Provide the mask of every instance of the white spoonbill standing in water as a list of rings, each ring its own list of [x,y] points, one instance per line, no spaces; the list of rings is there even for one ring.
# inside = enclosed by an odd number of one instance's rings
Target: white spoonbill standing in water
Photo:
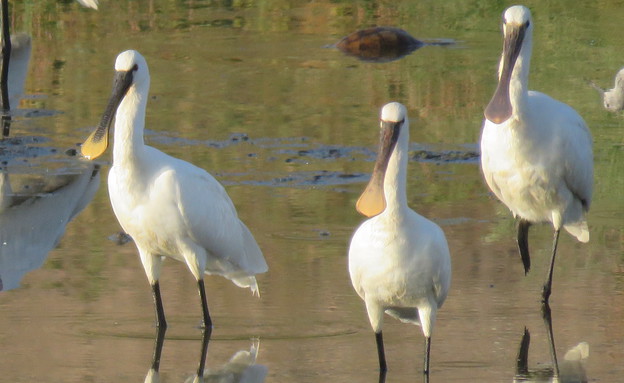
[[[406,109],[401,103],[392,102],[382,108],[379,151],[370,181],[357,203],[357,210],[365,216],[372,217],[361,224],[354,234],[349,247],[349,270],[352,283],[359,296],[364,300],[371,325],[375,334],[380,368],[383,374],[387,369],[382,332],[384,312],[403,322],[421,325],[425,339],[424,372],[428,377],[431,335],[438,310],[445,300],[450,286],[451,274],[451,262],[447,241],[440,227],[409,208],[407,204],[406,187],[409,135],[409,123]]]
[[[235,207],[222,185],[204,170],[144,144],[143,135],[150,80],[148,67],[145,59],[137,51],[129,50],[118,55],[115,65],[116,70],[112,94],[99,126],[82,145],[82,152],[85,157],[92,159],[102,154],[108,146],[108,132],[115,115],[113,162],[108,179],[109,194],[114,212],[121,226],[134,240],[154,295],[158,326],[167,327],[160,293],[159,280],[163,257],[167,256],[187,264],[197,282],[202,305],[204,326],[210,328],[212,324],[208,309],[203,277],[204,273],[222,275],[241,287],[247,287],[258,295],[258,287],[254,275],[267,271],[267,265],[260,249],[250,231],[238,217]]]
[[[559,234],[562,227],[582,242],[590,240],[586,217],[592,200],[593,171],[592,137],[584,121],[573,108],[542,93],[528,90],[528,80],[531,54],[533,25],[530,12],[525,6],[512,6],[503,13],[504,44],[500,62],[498,87],[486,109],[481,141],[481,165],[486,182],[492,191],[519,219],[517,240],[525,272],[530,270],[530,259],[528,243],[528,233],[531,223],[551,222],[555,230],[550,264],[542,295],[543,303],[547,304],[551,293],[552,278]]]

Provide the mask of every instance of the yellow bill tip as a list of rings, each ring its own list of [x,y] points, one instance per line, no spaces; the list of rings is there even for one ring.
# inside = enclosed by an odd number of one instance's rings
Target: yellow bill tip
[[[105,129],[103,135],[101,129],[96,129],[84,142],[81,147],[81,153],[86,159],[93,160],[100,156],[104,153],[108,146],[108,133]]]
[[[381,213],[385,210],[386,206],[385,198],[383,191],[383,187],[381,187],[376,183],[369,183],[369,184],[358,200],[356,204],[356,210],[363,215],[368,217],[372,217],[377,215]]]

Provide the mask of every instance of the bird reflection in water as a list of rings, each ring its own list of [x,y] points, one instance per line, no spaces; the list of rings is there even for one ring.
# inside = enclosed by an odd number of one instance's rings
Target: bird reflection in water
[[[21,32],[11,35],[11,45],[12,47],[9,65],[8,80],[8,90],[9,102],[12,109],[16,109],[24,95],[24,87],[27,75],[30,58],[32,49],[31,38],[28,34]]]
[[[0,291],[19,287],[20,281],[27,272],[41,267],[49,252],[56,247],[64,233],[66,225],[91,202],[99,185],[99,164],[87,164],[78,170],[52,175],[10,174],[6,168],[0,168]]]
[[[20,101],[24,94],[24,85],[26,80],[31,53],[31,39],[29,35],[25,33],[14,33],[10,38],[11,53],[7,62],[6,60],[7,56],[2,55],[2,60],[5,60],[4,65],[8,66],[6,76],[7,76],[6,83],[6,94],[8,98],[7,110],[2,113],[2,137],[5,138],[9,136],[11,121],[11,113],[9,113],[9,108],[16,109]]]
[[[259,348],[259,339],[254,339],[250,350],[242,350],[238,351],[231,357],[229,361],[219,368],[213,368],[205,369],[205,365],[208,347],[211,335],[211,330],[207,329],[203,331],[200,359],[196,373],[185,380],[185,383],[259,383],[263,383],[268,372],[268,368],[263,365],[257,365],[256,360]],[[155,383],[160,382],[159,372],[160,362],[166,329],[160,326],[157,330],[157,335],[154,346],[154,351],[152,364],[145,378],[145,383]]]
[[[552,366],[533,369],[529,369],[528,364],[528,358],[530,342],[530,333],[526,327],[520,343],[517,359],[516,372],[513,382],[524,382],[539,383],[543,382],[564,383],[584,383],[588,382],[585,367],[585,363],[589,355],[589,345],[585,342],[581,342],[567,351],[562,362],[560,364],[557,359],[553,334],[552,329],[552,320],[550,310],[548,306],[543,306],[543,317],[547,332],[551,356]]]

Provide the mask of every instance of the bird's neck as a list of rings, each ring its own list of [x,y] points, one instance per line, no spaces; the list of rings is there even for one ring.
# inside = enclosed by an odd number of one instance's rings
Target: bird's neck
[[[386,212],[390,213],[401,212],[407,206],[406,187],[406,180],[408,156],[408,144],[407,129],[402,129],[401,135],[391,156],[389,161],[384,180],[384,194],[386,201]]]
[[[512,108],[518,113],[522,114],[528,109],[528,85],[531,56],[532,46],[532,39],[530,35],[526,35],[521,51],[517,59],[510,81],[509,91]]]
[[[136,84],[130,88],[120,104],[116,113],[114,136],[113,163],[120,165],[133,162],[144,146],[143,134],[144,134],[145,115],[147,100],[147,92],[141,92],[136,89]]]

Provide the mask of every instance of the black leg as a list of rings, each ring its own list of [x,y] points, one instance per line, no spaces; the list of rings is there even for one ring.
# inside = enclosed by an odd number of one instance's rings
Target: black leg
[[[166,321],[160,292],[159,283],[157,280],[152,286],[152,288],[157,318],[156,323],[157,327],[161,328],[166,329],[167,325]]]
[[[387,371],[383,370],[385,371],[380,370],[379,373],[379,378],[378,383],[385,383]]]
[[[531,263],[530,259],[528,238],[529,230],[531,223],[526,220],[521,218],[518,223],[518,227],[517,240],[519,250],[525,271],[525,276],[529,271]]]
[[[542,314],[548,337],[551,357],[551,359],[553,366],[553,377],[558,378],[559,376],[559,370],[554,339],[553,331],[551,314],[551,310],[547,302],[542,304]]]
[[[8,112],[10,109],[8,94],[8,74],[11,51],[10,31],[8,9],[8,0],[1,0],[2,20],[2,26],[1,30],[2,36],[2,59],[0,62],[1,67],[0,70],[0,89],[1,105],[4,112]]]
[[[527,376],[528,372],[528,357],[530,342],[530,334],[527,328],[525,327],[523,336],[520,345],[516,362],[517,362],[516,367],[516,375]]]
[[[211,331],[212,331],[211,327],[206,327],[202,333],[202,347],[201,351],[199,364],[198,366],[197,375],[199,378],[203,378],[204,371],[209,342],[211,337]]]
[[[554,234],[552,254],[550,264],[546,281],[544,285],[542,296],[542,302],[546,305],[548,305],[549,298],[551,294],[552,282],[553,273],[555,260],[558,241],[560,230],[556,230]]]
[[[203,313],[203,328],[212,328],[212,321],[209,312],[207,301],[203,279],[199,279],[201,280],[198,280],[198,288],[201,300]]]
[[[426,377],[426,379],[424,380],[428,380],[429,373],[429,369],[430,349],[431,337],[425,337],[425,347],[424,364],[424,368],[423,372]]]
[[[387,371],[387,367],[384,348],[382,331],[380,330],[379,332],[375,333],[378,355],[379,360],[380,372],[384,373]]]
[[[8,8],[8,0],[1,0],[2,24],[0,33],[2,34],[1,38],[2,42],[0,64],[0,106],[3,112],[1,117],[2,125],[2,139],[8,137],[10,133],[11,117],[9,112],[10,110],[10,106],[8,94],[8,78],[9,64],[11,52],[11,45],[9,19]]]
[[[164,340],[166,329],[166,327],[157,327],[157,335],[154,346],[154,351],[152,363],[152,370],[159,372],[159,367]]]

